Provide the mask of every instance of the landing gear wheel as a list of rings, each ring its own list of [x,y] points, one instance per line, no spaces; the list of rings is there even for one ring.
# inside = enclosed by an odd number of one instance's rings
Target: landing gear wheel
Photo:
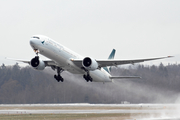
[[[58,67],[57,70],[58,75],[54,75],[54,77],[59,83],[60,81],[63,82],[65,80],[61,77],[60,73],[64,72],[62,71],[64,70]]]
[[[88,83],[89,81],[86,75],[83,75],[84,78]]]
[[[84,79],[88,82],[90,81],[91,83],[93,79],[92,79],[90,75],[85,76],[87,75],[83,75]]]
[[[93,81],[92,77],[90,75],[88,70],[83,67],[82,68],[86,73],[87,74],[83,75],[83,77],[88,83],[89,81],[92,82]]]
[[[65,79],[61,78],[61,82],[64,82],[64,80]]]
[[[90,75],[87,76],[87,77],[90,82],[92,82],[92,79]]]
[[[92,82],[92,78],[90,76],[89,81]]]
[[[54,75],[54,78],[59,82],[60,81],[57,75]]]
[[[57,77],[58,76],[54,75],[54,78],[57,79]]]

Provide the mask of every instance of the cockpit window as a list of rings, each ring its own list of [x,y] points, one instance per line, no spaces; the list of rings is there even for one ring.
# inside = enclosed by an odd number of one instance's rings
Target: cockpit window
[[[31,37],[34,38],[41,39],[39,37],[35,36]]]

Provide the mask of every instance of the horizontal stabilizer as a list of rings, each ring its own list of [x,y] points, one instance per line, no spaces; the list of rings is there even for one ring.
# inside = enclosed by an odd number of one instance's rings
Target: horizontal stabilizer
[[[141,77],[137,76],[113,76],[109,78],[112,79],[135,79],[136,78],[141,79]]]

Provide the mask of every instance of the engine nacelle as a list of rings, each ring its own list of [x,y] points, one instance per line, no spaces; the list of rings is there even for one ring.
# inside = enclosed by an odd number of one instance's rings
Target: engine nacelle
[[[33,68],[37,70],[44,70],[45,66],[46,68],[44,61],[40,60],[38,56],[37,56],[31,60],[31,63],[30,63]]]
[[[82,62],[82,64],[85,69],[90,70],[92,71],[97,69],[98,68],[98,64],[95,59],[89,57],[85,57]]]

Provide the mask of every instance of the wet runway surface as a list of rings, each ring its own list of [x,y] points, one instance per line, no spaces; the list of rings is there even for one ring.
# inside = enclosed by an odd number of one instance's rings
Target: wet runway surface
[[[136,120],[179,120],[180,120],[180,105],[170,104],[19,104],[13,105],[10,104],[6,105],[0,105],[0,114],[124,114],[147,114],[149,115],[148,118],[138,119],[137,117]],[[136,119],[128,119],[130,120],[134,120]]]

